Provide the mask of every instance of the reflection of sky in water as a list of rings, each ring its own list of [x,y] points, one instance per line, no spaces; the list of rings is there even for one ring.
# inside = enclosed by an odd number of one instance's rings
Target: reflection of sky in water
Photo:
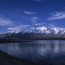
[[[40,41],[27,42],[19,43],[14,43],[4,44],[0,44],[0,49],[5,52],[13,56],[20,57],[18,58],[26,59],[31,61],[32,59],[32,61],[36,61],[35,62],[40,60],[41,57],[45,57],[49,55],[49,56],[53,55],[51,56],[55,56],[59,54],[64,54],[65,50],[65,41],[61,41],[55,40],[57,41],[51,40],[53,41],[49,40],[51,41],[45,40],[47,41],[43,40],[45,41],[42,40]],[[30,60],[30,59],[31,59],[31,60]]]

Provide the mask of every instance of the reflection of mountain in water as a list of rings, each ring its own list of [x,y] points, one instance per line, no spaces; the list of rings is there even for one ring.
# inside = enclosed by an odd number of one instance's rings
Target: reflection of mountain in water
[[[43,56],[48,54],[48,53],[52,54],[50,53],[54,54],[52,55],[60,53],[61,51],[61,53],[64,52],[65,52],[65,44],[63,42],[62,45],[60,41],[55,41],[50,43],[45,43],[38,47],[39,54],[43,55]]]
[[[9,54],[16,57],[21,58],[28,61],[40,63],[41,61],[42,64],[39,65],[43,65],[43,61],[44,62],[50,62],[51,64],[51,60],[54,64],[56,62],[61,63],[61,61],[64,62],[65,56],[65,41],[61,40],[63,41],[57,41],[59,40],[55,41],[56,40],[50,41],[52,40],[48,41],[49,40],[45,41],[42,40],[40,41],[27,42],[21,43],[17,43],[13,44],[15,43],[4,44],[0,44],[0,49]],[[57,65],[59,65],[58,63]]]
[[[35,53],[33,52],[35,52],[42,55],[47,55],[45,54],[51,53],[56,54],[61,52],[65,52],[65,45],[63,41],[50,41],[52,40],[48,41],[44,41],[40,40],[42,41],[29,42],[27,42],[20,44],[21,43],[12,44],[14,43],[10,44],[5,44],[8,45],[3,47],[7,47],[5,48],[10,51],[6,51],[9,53],[13,53],[16,54],[14,53],[19,54],[24,54],[22,53],[27,54],[28,51],[31,55],[30,51],[31,52]]]

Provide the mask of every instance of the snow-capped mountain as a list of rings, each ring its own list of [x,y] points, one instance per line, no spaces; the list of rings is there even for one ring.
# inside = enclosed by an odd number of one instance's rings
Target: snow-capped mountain
[[[43,33],[47,34],[51,33],[56,34],[64,34],[65,32],[65,28],[57,27],[50,27],[44,26],[36,27],[24,26],[20,25],[22,26],[15,27],[13,28],[9,28],[10,31],[8,32],[13,33],[20,33],[18,32],[27,33]]]
[[[49,40],[52,39],[56,40],[54,39],[59,40],[63,39],[62,40],[64,39],[65,41],[65,28],[55,27],[48,27],[44,26],[40,27],[29,27],[25,26],[25,28],[20,27],[10,28],[12,30],[7,33],[1,34],[0,35],[0,40],[3,40],[8,41],[6,40],[11,41],[11,40],[14,41],[29,40],[47,40],[45,39]]]

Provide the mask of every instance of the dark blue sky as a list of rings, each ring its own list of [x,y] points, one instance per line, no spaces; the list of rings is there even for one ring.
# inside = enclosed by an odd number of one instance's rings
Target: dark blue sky
[[[16,26],[25,25],[30,25],[31,27],[35,26],[33,27],[40,26],[48,26],[53,25],[58,27],[62,27],[65,28],[65,0],[0,0],[0,33],[9,31],[9,28],[18,27]]]

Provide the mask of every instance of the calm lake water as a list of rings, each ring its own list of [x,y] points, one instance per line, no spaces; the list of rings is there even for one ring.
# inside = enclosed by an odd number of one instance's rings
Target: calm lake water
[[[46,65],[65,65],[65,41],[63,40],[38,40],[40,41],[36,40],[38,41],[27,42],[17,43],[9,43],[5,44],[4,42],[4,44],[0,44],[0,50],[4,51],[5,52],[10,55],[20,58],[22,58],[24,60],[36,63],[41,65],[45,64]]]

